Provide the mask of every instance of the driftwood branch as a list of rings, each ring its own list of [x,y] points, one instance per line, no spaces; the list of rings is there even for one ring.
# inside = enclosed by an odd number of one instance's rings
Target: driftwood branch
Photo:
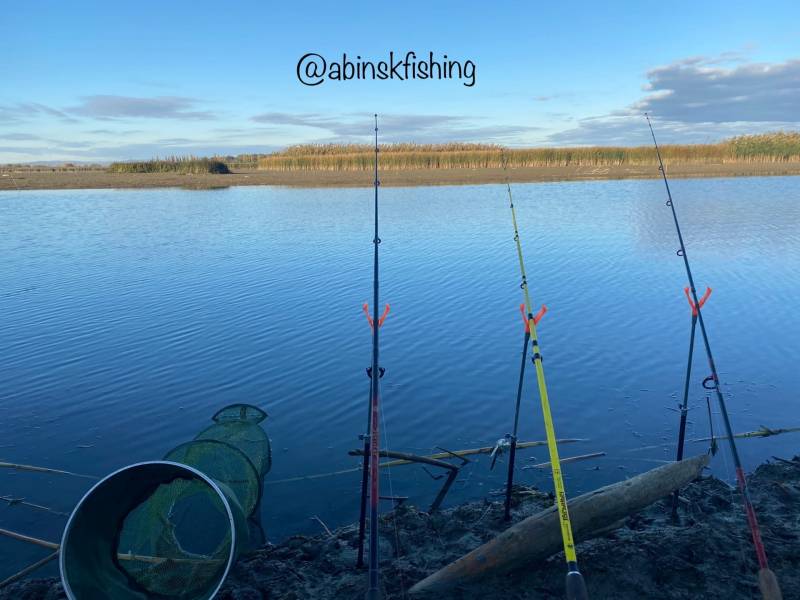
[[[557,509],[553,506],[514,525],[493,539],[413,586],[410,593],[438,591],[474,582],[488,576],[504,574],[540,561],[562,550],[560,521]],[[604,487],[571,500],[568,504],[574,539],[580,541],[596,536],[600,532],[608,532],[608,526],[644,508],[697,478],[710,459],[707,454],[665,465],[625,481]]]

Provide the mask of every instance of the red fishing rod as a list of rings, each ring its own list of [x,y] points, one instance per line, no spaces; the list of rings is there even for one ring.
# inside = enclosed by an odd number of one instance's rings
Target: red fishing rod
[[[742,497],[747,519],[759,566],[759,587],[764,600],[782,600],[782,594],[775,574],[769,567],[755,510],[750,497],[746,477],[741,463],[725,401],[721,391],[718,373],[713,357],[702,313],[702,303],[698,297],[675,207],[660,151],[649,116],[645,113],[655,148],[668,199],[666,204],[671,210],[678,237],[680,248],[677,253],[683,260],[689,283],[693,312],[695,310],[711,374],[704,381],[704,387],[714,391],[719,405],[736,472],[737,480]]]

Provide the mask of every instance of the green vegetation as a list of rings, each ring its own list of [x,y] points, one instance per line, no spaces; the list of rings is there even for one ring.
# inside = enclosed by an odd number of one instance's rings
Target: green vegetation
[[[656,157],[652,146],[628,147],[525,148],[521,149],[506,148],[496,145],[450,143],[452,144],[389,144],[381,147],[381,168],[392,170],[474,168],[501,168],[505,160],[510,168],[529,167],[605,166],[625,166],[656,165]],[[753,163],[800,162],[800,133],[775,133],[737,137],[715,144],[667,145],[660,147],[666,164],[705,164],[742,162]],[[371,145],[328,145],[294,145],[283,151],[257,157],[258,169],[284,171],[357,171],[373,169],[374,149]]]
[[[159,173],[172,172],[184,174],[226,174],[231,172],[225,162],[212,158],[199,158],[191,157],[170,157],[163,159],[155,159],[146,161],[130,162],[115,162],[108,166],[108,172],[121,173]]]

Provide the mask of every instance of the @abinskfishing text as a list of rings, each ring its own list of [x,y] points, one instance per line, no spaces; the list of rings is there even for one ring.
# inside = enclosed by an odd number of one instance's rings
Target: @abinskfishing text
[[[344,52],[339,60],[328,60],[320,54],[311,52],[305,54],[298,61],[296,71],[298,81],[307,86],[317,86],[327,81],[341,82],[355,80],[397,80],[401,81],[416,80],[460,80],[465,87],[474,87],[476,80],[476,64],[471,60],[460,61],[450,59],[445,53],[437,59],[433,52],[429,52],[427,58],[418,57],[416,53],[411,51],[403,55],[390,51],[387,60],[374,61],[362,59],[358,54],[352,59]]]

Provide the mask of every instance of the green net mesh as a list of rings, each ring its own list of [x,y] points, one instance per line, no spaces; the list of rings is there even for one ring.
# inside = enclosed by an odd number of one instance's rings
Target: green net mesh
[[[268,437],[259,424],[267,415],[259,409],[248,405],[232,405],[214,415],[215,423],[201,432],[194,440],[181,445],[168,452],[163,461],[132,465],[104,479],[81,500],[70,518],[62,542],[61,565],[62,580],[68,597],[77,600],[143,600],[148,599],[207,600],[215,595],[237,554],[246,547],[252,530],[247,520],[256,520],[262,492],[263,477],[271,467],[271,451]]]
[[[180,479],[159,486],[153,494],[130,513],[123,522],[117,547],[118,563],[133,585],[155,598],[165,597],[178,599],[201,598],[224,575],[231,552],[232,539],[230,522],[221,497],[210,487],[197,480]]]
[[[262,488],[259,474],[251,461],[233,445],[214,439],[204,439],[185,443],[175,448],[164,456],[165,460],[193,466],[217,482],[225,484],[234,494],[245,515],[251,515],[259,502]]]

